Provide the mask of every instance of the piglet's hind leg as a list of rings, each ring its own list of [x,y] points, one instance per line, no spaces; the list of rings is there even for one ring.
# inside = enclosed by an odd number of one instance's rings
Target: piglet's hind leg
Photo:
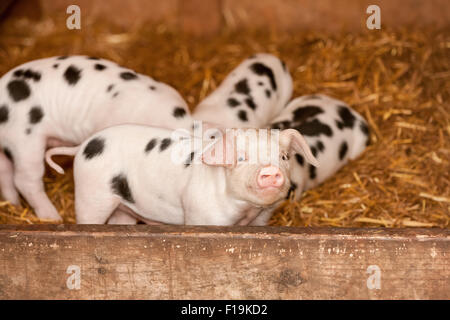
[[[14,182],[14,170],[12,162],[7,158],[3,152],[0,152],[0,191],[4,199],[8,201],[14,205],[20,205],[19,199],[19,195],[15,187]]]
[[[123,225],[134,225],[138,223],[137,219],[133,217],[126,212],[118,208],[114,212],[108,221],[108,224]]]
[[[14,164],[14,182],[19,191],[22,195],[33,208],[38,218],[61,221],[61,218],[56,209],[50,201],[45,192],[43,178],[45,171],[44,159],[45,145],[45,141],[43,138],[42,141],[34,140],[26,144],[22,144],[19,149],[13,150]]]

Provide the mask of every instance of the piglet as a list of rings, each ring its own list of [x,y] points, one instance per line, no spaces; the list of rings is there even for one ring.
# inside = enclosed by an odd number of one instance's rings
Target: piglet
[[[228,128],[260,128],[266,126],[275,116],[281,112],[289,100],[292,94],[292,79],[286,65],[278,58],[270,54],[262,53],[253,56],[245,60],[229,74],[216,90],[215,90],[208,96],[194,109],[193,116],[196,119],[218,124],[223,127]]]
[[[173,130],[137,125],[119,125],[98,132],[78,147],[61,147],[48,150],[46,154],[46,162],[61,174],[63,170],[50,159],[55,155],[74,155],[75,205],[77,224],[105,224],[113,213],[125,206],[124,214],[134,213],[144,221],[148,220],[171,224],[204,225],[246,225],[257,219],[262,209],[273,205],[286,197],[291,183],[289,177],[289,154],[298,154],[303,156],[307,162],[317,166],[317,161],[300,133],[295,130],[238,129],[234,130],[211,129],[200,135],[186,131]]]
[[[281,114],[272,121],[271,128],[280,130],[295,129],[303,135],[313,154],[320,163],[320,168],[309,165],[301,154],[295,153],[290,160],[290,178],[291,182],[290,191],[295,193],[294,199],[299,200],[305,190],[315,187],[333,175],[350,160],[356,159],[365,149],[369,142],[369,127],[363,117],[342,101],[334,99],[325,95],[318,94],[299,97],[291,101]],[[266,220],[265,225],[268,221],[273,210],[266,210],[260,217],[260,221]]]
[[[0,78],[0,148],[0,186],[4,198],[14,204],[19,205],[19,191],[33,208],[39,218],[58,220],[61,218],[45,193],[42,179],[45,169],[43,160],[45,151],[50,141],[62,141],[68,144],[78,145],[95,132],[116,124],[131,123],[161,126],[173,128],[190,128],[192,124],[187,105],[175,89],[165,84],[104,59],[84,56],[60,56],[28,62],[8,72]]]

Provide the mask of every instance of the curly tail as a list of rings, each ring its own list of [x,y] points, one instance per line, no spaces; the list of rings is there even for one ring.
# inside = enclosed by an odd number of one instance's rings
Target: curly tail
[[[77,147],[60,147],[52,148],[46,151],[45,155],[45,159],[48,165],[60,174],[64,174],[65,173],[63,169],[57,164],[52,160],[52,157],[56,155],[60,155],[75,156],[78,151],[80,146],[75,146]]]

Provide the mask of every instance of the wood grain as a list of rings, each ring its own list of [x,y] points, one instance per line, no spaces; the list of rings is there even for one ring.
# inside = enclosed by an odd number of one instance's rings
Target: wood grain
[[[1,225],[0,230],[0,299],[450,299],[450,271],[449,267],[450,231],[441,229],[346,229],[267,227],[187,227],[165,226],[119,226],[45,225],[15,226]],[[79,266],[81,271],[81,289],[68,289],[66,282],[69,276],[66,272],[70,265]],[[381,271],[381,289],[369,289],[367,285],[367,268],[375,264]]]

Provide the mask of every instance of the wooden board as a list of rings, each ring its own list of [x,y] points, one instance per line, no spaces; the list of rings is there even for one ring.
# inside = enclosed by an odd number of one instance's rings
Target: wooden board
[[[166,226],[120,226],[44,225],[16,226],[0,225],[0,299],[450,299],[450,231],[439,229],[347,229],[268,227],[188,227]]]

